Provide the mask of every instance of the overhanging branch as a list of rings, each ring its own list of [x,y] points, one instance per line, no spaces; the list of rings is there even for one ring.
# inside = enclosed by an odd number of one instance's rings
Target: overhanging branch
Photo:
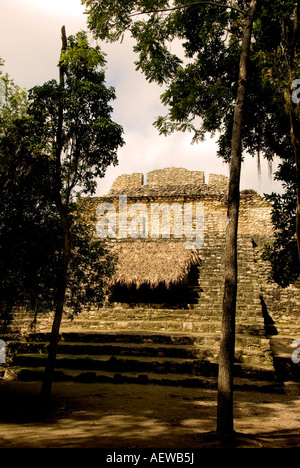
[[[209,1],[199,1],[197,2],[196,2],[184,5],[180,5],[175,7],[158,9],[146,11],[142,11],[130,14],[129,17],[140,16],[138,15],[146,14],[175,11],[178,10],[184,9],[197,5],[208,5],[220,8],[230,9],[244,15],[247,13],[236,6],[230,5],[225,5],[217,2]]]

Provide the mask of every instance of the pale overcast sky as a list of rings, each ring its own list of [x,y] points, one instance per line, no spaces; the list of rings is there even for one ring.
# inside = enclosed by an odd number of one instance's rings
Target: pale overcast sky
[[[197,145],[191,145],[191,135],[179,133],[166,137],[158,135],[158,131],[153,126],[153,122],[158,115],[163,115],[167,112],[160,102],[161,88],[154,84],[149,84],[140,72],[135,71],[134,61],[136,57],[132,50],[132,42],[129,38],[122,43],[111,44],[101,43],[101,47],[107,55],[107,84],[115,87],[117,98],[113,103],[114,112],[113,117],[116,122],[123,126],[126,145],[119,152],[119,165],[108,169],[105,179],[99,181],[97,195],[106,194],[114,180],[119,174],[137,172],[146,173],[155,169],[173,166],[195,170],[204,171],[207,180],[210,173],[214,173],[228,175],[228,168],[216,154],[217,147],[214,141],[208,136],[205,142]],[[59,77],[57,66],[61,45],[60,32],[62,24],[66,26],[67,36],[83,29],[87,29],[84,8],[79,0],[0,0],[0,57],[5,60],[4,71],[8,73],[19,86],[29,89],[50,79]],[[267,161],[261,161],[261,177],[258,176],[256,159],[247,157],[242,169],[241,188],[255,189],[260,193],[278,191],[279,187],[278,183],[270,181]]]

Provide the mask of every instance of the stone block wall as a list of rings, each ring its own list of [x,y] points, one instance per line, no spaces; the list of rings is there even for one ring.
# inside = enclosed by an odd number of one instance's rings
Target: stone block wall
[[[263,237],[272,240],[273,238],[273,226],[271,216],[271,205],[253,190],[246,190],[241,192],[239,219],[239,234],[249,234],[253,236]]]
[[[206,236],[210,236],[214,234],[223,235],[226,229],[227,219],[227,202],[228,178],[222,175],[209,174],[209,183],[205,184],[204,173],[180,168],[173,167],[154,171],[147,174],[147,184],[143,185],[143,174],[122,175],[117,178],[107,196],[97,199],[93,202],[104,209],[98,209],[98,220],[105,235],[104,218],[112,216],[113,220],[110,232],[107,231],[107,237],[116,239],[133,238],[157,239],[166,238],[191,239],[191,230],[195,235],[202,228]],[[241,193],[239,228],[239,234],[248,235],[260,235],[272,237],[273,233],[273,228],[271,220],[271,206],[254,191],[248,190]],[[107,211],[105,211],[104,203],[107,207]],[[127,231],[123,230],[125,225]]]
[[[111,188],[112,192],[126,189],[134,187],[139,187],[143,185],[144,181],[144,177],[142,173],[135,173],[131,174],[123,174],[118,177],[117,178],[114,182]]]
[[[204,214],[203,232],[204,234],[203,245],[199,246],[199,255],[201,262],[192,292],[196,294],[197,300],[190,309],[158,311],[151,309],[132,310],[128,304],[128,312],[124,311],[124,303],[117,321],[116,310],[95,310],[96,326],[104,329],[108,326],[119,328],[133,326],[143,328],[146,320],[151,328],[161,330],[167,320],[173,331],[183,324],[185,330],[202,331],[200,320],[205,320],[204,328],[219,333],[219,328],[210,328],[221,315],[223,295],[224,265],[224,239],[227,221],[227,199],[228,179],[224,176],[211,174],[206,185],[203,172],[188,171],[184,169],[169,168],[165,170],[153,171],[147,175],[147,185],[142,174],[126,174],[117,178],[107,196],[88,198],[81,201],[81,210],[87,219],[87,227],[95,225],[106,217],[108,212],[115,216],[115,225],[111,227],[109,240],[114,241],[123,240],[125,235],[129,242],[135,238],[129,235],[135,231],[142,237],[143,232],[146,239],[157,242],[157,251],[159,252],[160,243],[168,240],[168,234],[173,238],[176,233],[176,222],[188,206],[192,211],[192,230],[202,229],[201,221],[197,218],[197,207],[201,217],[201,206]],[[280,334],[280,325],[285,333],[293,319],[297,325],[300,305],[300,284],[284,289],[268,281],[268,264],[261,259],[261,246],[274,235],[271,219],[271,206],[253,190],[242,191],[240,205],[238,254],[239,270],[238,299],[237,304],[238,331],[243,335],[250,330],[249,334],[255,337],[263,331],[261,297]],[[20,332],[26,331],[32,323],[32,317],[25,311],[18,311],[14,319]],[[162,226],[163,215],[170,218],[170,232],[163,233]],[[47,316],[44,324],[45,330],[50,330],[53,316]],[[257,345],[263,351],[260,355],[252,342],[253,354],[261,356],[264,352],[261,343]],[[193,241],[192,235],[188,236],[183,230],[181,239]],[[153,216],[153,205],[160,211],[159,216]],[[92,315],[89,310],[86,314],[89,327]],[[157,237],[150,236],[152,232],[160,233]],[[71,327],[71,321],[66,317],[67,326]],[[107,208],[99,214],[99,206]],[[293,328],[293,333],[298,333],[298,326]],[[123,231],[126,217],[126,232]],[[134,320],[139,317],[138,325]],[[128,232],[128,226],[133,229]],[[294,339],[300,336],[292,335]],[[104,320],[105,313],[108,318]]]
[[[212,190],[214,190],[217,194],[219,191],[227,193],[228,188],[228,179],[227,177],[223,175],[209,174],[209,180],[208,184]]]
[[[169,168],[154,170],[146,174],[146,183],[144,183],[144,178],[143,174],[137,173],[120,175],[114,182],[109,192],[109,195],[113,195],[119,193],[135,193],[136,195],[140,195],[155,191],[160,187],[160,194],[167,190],[173,190],[169,187],[179,187],[182,192],[184,186],[186,188],[185,192],[194,191],[197,186],[198,192],[200,187],[202,191],[209,191],[213,193],[226,193],[228,188],[228,180],[227,176],[211,174],[209,176],[208,184],[205,183],[205,175],[203,171],[191,171],[185,168],[169,167]]]
[[[196,171],[190,171],[184,168],[180,168],[170,167],[172,168],[161,169],[152,171],[147,174],[147,185],[181,185],[194,184],[203,185],[205,182],[205,177],[204,172]]]

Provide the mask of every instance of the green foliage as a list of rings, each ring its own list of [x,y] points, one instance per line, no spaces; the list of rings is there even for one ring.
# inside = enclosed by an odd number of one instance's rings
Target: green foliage
[[[99,37],[114,40],[120,39],[126,29],[130,29],[132,35],[136,40],[135,52],[139,54],[139,58],[136,62],[137,68],[142,70],[148,80],[168,85],[162,96],[162,103],[170,109],[168,115],[158,118],[155,123],[160,133],[166,135],[176,130],[193,132],[193,141],[201,140],[206,132],[215,132],[221,128],[226,114],[232,107],[235,96],[232,95],[232,78],[236,79],[237,73],[236,61],[238,54],[234,57],[235,46],[224,33],[232,17],[235,21],[237,16],[231,8],[227,11],[226,2],[200,2],[179,0],[173,3],[166,1],[124,1],[116,2],[87,0],[83,2],[87,7],[89,28]],[[179,57],[177,52],[180,43],[182,52]],[[175,40],[174,54],[171,51]],[[198,126],[200,116],[202,122]]]
[[[65,70],[65,83],[63,87],[54,80],[32,89],[29,93],[30,104],[28,111],[36,138],[33,144],[39,146],[40,140],[51,162],[50,173],[53,178],[50,184],[55,185],[55,178],[59,178],[63,191],[64,202],[68,203],[72,191],[81,189],[83,194],[93,194],[96,187],[96,178],[103,177],[108,166],[117,163],[117,148],[124,144],[122,137],[122,128],[111,119],[112,108],[110,103],[115,97],[114,89],[105,87],[105,75],[103,69],[98,70],[99,65],[103,66],[105,62],[103,54],[98,47],[92,48],[88,45],[85,33],[80,32],[77,36],[71,36],[67,50],[63,52],[60,61]],[[56,159],[57,141],[53,144],[58,131],[59,121],[59,114],[61,105],[63,110],[62,149],[59,163]]]
[[[275,243],[267,248],[263,256],[270,261],[272,267],[271,278],[283,287],[287,286],[298,278],[300,273],[300,268],[296,234],[296,225],[297,187],[297,178],[296,161],[299,161],[299,149],[293,140],[292,133],[300,142],[300,106],[291,104],[292,81],[300,76],[300,4],[294,0],[283,2],[279,0],[272,2],[268,0],[262,4],[260,15],[256,24],[255,35],[255,57],[260,81],[256,81],[256,93],[267,90],[268,101],[261,93],[259,100],[268,125],[262,120],[261,138],[270,155],[277,154],[283,160],[275,177],[283,183],[286,192],[282,195],[272,194],[266,197],[273,206],[273,221],[275,232]]]
[[[117,148],[123,144],[122,128],[111,119],[111,101],[116,97],[113,89],[105,86],[104,55],[99,48],[90,48],[85,32],[68,38],[68,46],[61,57],[60,64],[64,67],[65,80],[64,87],[54,79],[32,89],[27,93],[16,86],[7,75],[2,75],[7,89],[0,110],[0,303],[2,308],[9,312],[14,306],[22,305],[35,312],[53,310],[56,304],[59,286],[59,274],[65,249],[61,215],[57,203],[57,192],[61,197],[63,210],[67,213],[68,223],[72,240],[72,248],[67,278],[66,306],[75,313],[92,303],[102,303],[106,280],[113,272],[113,260],[102,242],[95,240],[95,227],[82,216],[77,203],[81,193],[92,194],[95,190],[97,177],[103,177],[108,166],[117,162]],[[62,129],[61,148],[58,152],[58,137],[60,124]],[[60,123],[61,110],[64,119]]]
[[[263,258],[271,262],[271,279],[278,283],[282,287],[286,287],[300,277],[300,269],[296,234],[296,207],[297,193],[295,179],[295,164],[290,161],[286,161],[281,164],[277,173],[277,179],[283,181],[285,186],[285,193],[281,195],[275,193],[265,196],[272,206],[272,219],[275,231],[275,240],[273,244],[266,246],[263,254]]]
[[[15,119],[20,118],[26,115],[27,107],[28,103],[27,98],[27,91],[24,89],[22,89],[13,82],[15,81],[11,79],[8,74],[4,73],[1,69],[4,65],[4,61],[0,58],[0,136],[5,134],[6,130]]]
[[[181,68],[182,60],[176,54],[172,54],[169,50],[168,45],[176,36],[176,32],[174,29],[174,25],[170,19],[170,15],[165,19],[158,17],[154,12],[150,17],[147,22],[139,21],[135,22],[131,30],[132,36],[137,39],[137,44],[134,48],[134,51],[139,54],[139,59],[136,63],[137,69],[141,69],[145,74],[146,77],[150,82],[155,81],[161,84],[165,83],[172,79],[178,68]]]
[[[227,1],[200,1],[178,0],[174,2],[166,1],[153,1],[147,2],[143,0],[111,2],[107,0],[84,0],[87,10],[89,26],[96,36],[111,41],[120,39],[125,31],[129,29],[136,42],[134,49],[139,56],[136,62],[137,68],[143,71],[147,79],[165,85],[165,90],[160,98],[168,110],[167,115],[158,117],[154,124],[162,135],[167,135],[175,131],[190,131],[193,135],[193,143],[202,140],[207,132],[213,135],[218,131],[221,135],[219,141],[219,155],[228,160],[230,156],[231,136],[234,108],[236,100],[243,20],[243,16],[250,6],[250,1],[237,1],[234,5]],[[266,142],[259,136],[262,123],[268,124],[268,133],[273,122],[265,122],[265,108],[260,108],[260,101],[255,95],[255,90],[260,79],[256,77],[253,84],[253,92],[248,95],[246,116],[250,120],[247,130],[243,134],[243,149],[254,153],[258,150],[271,158]],[[256,64],[249,80],[250,87],[258,68]],[[261,90],[265,103],[268,102],[265,92]]]
[[[238,0],[232,9],[232,2],[222,1],[192,1],[186,0],[166,1],[122,0],[114,3],[109,0],[82,0],[87,7],[88,25],[97,37],[111,41],[119,40],[128,29],[137,42],[134,48],[139,57],[136,63],[138,69],[142,70],[148,80],[164,84],[165,89],[160,99],[168,110],[167,115],[158,117],[154,124],[162,135],[167,135],[175,131],[191,131],[194,142],[203,139],[206,132],[220,132],[218,154],[226,161],[230,161],[233,116],[237,92],[237,81],[240,57],[243,14],[249,7],[250,1]],[[291,98],[291,81],[300,77],[300,5],[296,0],[267,0],[260,3],[254,24],[248,75],[242,138],[242,151],[272,159],[276,154],[283,162],[276,177],[286,184],[286,193],[282,196],[274,194],[268,197],[273,207],[273,219],[276,239],[275,244],[264,254],[273,264],[273,279],[285,286],[299,275],[299,266],[295,233],[296,229],[295,215],[297,195],[295,176],[294,150],[291,138],[291,121],[289,105]],[[293,107],[295,117],[294,130],[300,134],[300,105]]]
[[[32,310],[49,308],[53,305],[53,293],[57,253],[60,248],[61,237],[57,216],[49,199],[47,176],[48,166],[46,158],[33,158],[26,143],[29,136],[26,118],[15,118],[5,130],[0,138],[0,184],[1,188],[0,207],[0,296],[1,307],[5,304],[8,311],[14,306],[19,305],[26,306]]]
[[[87,9],[89,28],[101,39],[107,39],[111,41],[115,41],[121,39],[125,31],[129,29],[132,24],[132,17],[134,17],[149,11],[158,10],[169,7],[169,0],[124,0],[120,1],[114,0],[103,0],[100,2],[93,0],[82,0],[82,4],[86,5]]]
[[[68,74],[73,73],[79,78],[81,74],[82,79],[86,78],[90,71],[94,71],[98,69],[98,67],[104,67],[106,62],[104,52],[97,46],[93,48],[89,46],[87,35],[83,30],[74,35],[68,37],[68,42],[66,50],[62,51],[59,63],[59,66],[62,66]]]
[[[168,109],[167,115],[158,117],[155,124],[161,134],[168,135],[176,130],[193,132],[193,141],[201,140],[206,133],[220,132],[219,155],[229,161],[234,107],[236,99],[243,16],[249,7],[250,1],[240,0],[236,2],[220,1],[196,1],[184,0],[168,1],[122,0],[118,2],[91,0],[82,0],[87,9],[89,27],[97,37],[111,41],[119,40],[127,29],[137,41],[134,49],[139,55],[136,65],[145,75],[147,79],[165,85],[165,90],[161,97],[163,103]],[[255,19],[251,58],[243,133],[242,150],[254,155],[258,153],[270,159],[275,155],[286,156],[285,146],[291,147],[289,140],[289,127],[282,99],[282,91],[285,87],[288,91],[286,61],[292,53],[287,41],[291,39],[297,1],[267,0],[261,4]],[[294,49],[293,57],[298,64],[299,47],[299,33],[292,41]],[[277,71],[280,78],[280,86],[276,85],[278,80]]]
[[[49,311],[55,308],[57,293],[57,274],[63,252],[63,238],[58,213],[54,203],[50,183],[50,167],[48,159],[39,153],[38,157],[31,152],[32,144],[31,128],[26,119],[16,120],[4,137],[0,138],[0,183],[1,189],[0,212],[0,302],[3,313],[3,307],[8,314],[14,306],[21,306],[33,311]],[[93,238],[94,233],[91,226],[84,223],[75,203],[70,206],[71,227],[74,251],[70,263],[70,273],[67,286],[67,306],[77,314],[82,307],[92,303],[100,304],[103,298],[105,282],[112,272],[113,262],[104,245]]]
[[[88,310],[93,304],[99,306],[102,304],[107,287],[108,281],[114,272],[115,264],[115,258],[108,249],[105,242],[95,239],[95,220],[93,216],[87,215],[85,202],[83,198],[80,203],[74,204],[74,210],[72,213],[72,254],[69,269],[65,304],[73,316],[80,313],[82,309]]]

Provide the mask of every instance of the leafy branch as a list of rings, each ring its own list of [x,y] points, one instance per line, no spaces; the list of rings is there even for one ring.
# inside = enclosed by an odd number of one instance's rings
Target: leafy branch
[[[230,5],[225,5],[221,3],[217,2],[207,1],[199,1],[197,2],[191,3],[184,5],[179,5],[174,7],[166,8],[156,9],[145,11],[136,12],[129,15],[129,17],[133,17],[138,16],[142,14],[163,13],[168,12],[185,9],[188,8],[199,5],[204,5],[213,6],[219,8],[232,9],[230,10],[235,11],[241,14],[245,15],[245,11],[240,9],[236,6]]]

